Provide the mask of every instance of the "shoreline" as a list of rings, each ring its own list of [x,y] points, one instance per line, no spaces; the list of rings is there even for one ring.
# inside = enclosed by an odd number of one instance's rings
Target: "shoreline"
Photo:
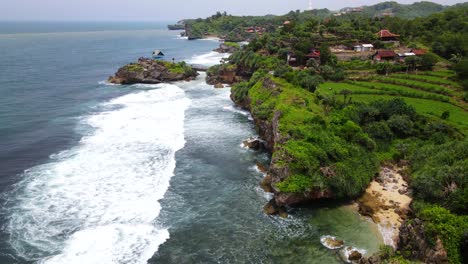
[[[379,231],[382,236],[384,244],[392,247],[395,249],[397,248],[400,232],[400,228],[402,224],[407,218],[410,211],[410,204],[412,201],[411,192],[408,188],[408,184],[401,174],[401,168],[395,165],[390,166],[383,166],[379,172],[379,176],[374,179],[370,184],[363,195],[356,201],[357,208],[360,214],[371,218],[373,222],[377,225]]]

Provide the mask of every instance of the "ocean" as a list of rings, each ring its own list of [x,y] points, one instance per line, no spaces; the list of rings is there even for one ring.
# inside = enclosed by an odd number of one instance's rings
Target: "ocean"
[[[195,64],[214,65],[225,55],[211,52],[219,43],[214,40],[189,41],[179,36],[179,32],[165,30],[166,23],[42,22],[0,22],[0,195],[2,209],[0,215],[0,263],[157,263],[342,263],[340,251],[327,249],[319,241],[323,235],[332,235],[344,239],[346,243],[370,254],[376,251],[381,240],[373,224],[348,207],[330,204],[325,206],[294,208],[287,220],[263,214],[263,206],[271,197],[258,186],[264,175],[256,169],[256,162],[268,164],[269,155],[242,148],[241,141],[256,134],[249,114],[235,107],[229,98],[230,89],[216,89],[205,83],[203,73],[194,81],[155,85],[135,85],[125,86],[109,85],[105,80],[121,66],[150,54],[155,49],[163,50],[168,58]]]

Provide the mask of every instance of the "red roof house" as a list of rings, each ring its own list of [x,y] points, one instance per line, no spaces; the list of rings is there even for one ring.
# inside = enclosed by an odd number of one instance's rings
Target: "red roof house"
[[[380,40],[385,41],[397,41],[400,36],[401,35],[394,34],[389,31],[390,30],[384,29],[380,31],[377,34],[380,39]]]
[[[388,60],[394,60],[396,56],[396,53],[392,50],[379,50],[373,55],[373,59],[377,61]]]
[[[420,56],[426,54],[427,52],[427,50],[421,49],[413,49],[410,51],[416,55],[416,56]]]
[[[318,51],[314,49],[313,48],[310,53],[306,55],[307,58],[312,59],[320,59],[320,51]]]

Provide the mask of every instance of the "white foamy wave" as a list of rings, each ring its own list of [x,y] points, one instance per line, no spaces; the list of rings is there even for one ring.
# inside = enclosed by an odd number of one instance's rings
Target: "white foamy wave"
[[[240,109],[236,107],[231,105],[232,106],[227,106],[223,107],[224,110],[232,112],[238,113],[242,115],[250,117],[250,113],[248,111]]]
[[[212,66],[218,64],[220,64],[221,60],[221,59],[226,58],[230,56],[230,54],[226,53],[220,53],[212,51],[206,54],[195,56],[188,60],[187,62],[190,64],[200,65],[207,66]]]
[[[119,84],[117,84],[111,83],[106,80],[105,81],[101,81],[97,83],[100,85],[113,86],[119,86]]]
[[[158,216],[161,208],[158,202],[166,192],[175,167],[175,152],[184,146],[184,113],[190,102],[185,96],[184,91],[175,85],[159,85],[157,89],[130,94],[115,99],[103,105],[103,109],[113,109],[83,118],[81,126],[88,127],[87,132],[77,146],[50,157],[52,162],[32,168],[24,173],[24,179],[13,193],[8,194],[15,200],[8,209],[9,219],[7,230],[10,234],[10,242],[19,254],[29,260],[37,260],[42,263],[145,263],[165,240],[169,238],[168,230],[155,225],[155,220]]]

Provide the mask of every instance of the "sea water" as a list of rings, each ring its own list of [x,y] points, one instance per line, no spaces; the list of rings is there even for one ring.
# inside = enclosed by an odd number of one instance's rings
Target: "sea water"
[[[370,222],[344,207],[331,205],[325,207],[293,209],[287,219],[265,215],[261,209],[271,196],[258,187],[264,175],[254,168],[257,161],[268,165],[269,154],[250,151],[240,146],[242,140],[256,134],[249,114],[235,107],[229,98],[229,89],[216,89],[205,83],[203,73],[194,81],[169,84],[119,86],[107,84],[106,79],[121,66],[142,56],[149,56],[154,48],[164,50],[168,59],[185,60],[192,64],[214,65],[227,55],[211,52],[219,44],[215,41],[189,41],[164,28],[164,24],[150,23],[0,23],[0,90],[0,180],[1,204],[0,263],[145,263],[150,259],[150,263],[289,263],[294,260],[303,263],[340,263],[339,252],[331,251],[319,244],[322,235],[337,236],[353,246],[374,253],[381,241]]]

